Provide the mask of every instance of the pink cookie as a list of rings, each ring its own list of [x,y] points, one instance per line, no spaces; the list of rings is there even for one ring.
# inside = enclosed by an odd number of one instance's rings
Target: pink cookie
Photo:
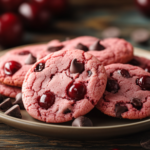
[[[105,70],[103,66],[95,57],[90,54],[84,52],[80,50],[65,50],[54,53],[52,53],[40,60],[30,69],[26,75],[23,85],[23,90],[22,88],[23,96],[23,101],[25,108],[30,115],[35,118],[42,121],[50,123],[56,123],[65,122],[86,114],[95,106],[101,97],[105,89],[107,78]]]
[[[0,85],[0,94],[6,96],[6,97],[10,97],[15,98],[18,93],[21,93],[21,88],[15,87],[10,86],[2,84],[1,82]]]
[[[104,65],[108,65],[114,63],[125,63],[129,61],[133,58],[133,48],[131,44],[126,41],[122,39],[116,38],[111,38],[103,40],[101,40],[97,38],[89,36],[82,36],[74,39],[62,42],[58,41],[59,40],[54,40],[48,43],[47,48],[47,50],[45,50],[40,54],[39,58],[41,58],[47,55],[48,53],[55,52],[55,51],[67,49],[67,50],[74,49],[80,49],[93,55],[99,59],[102,63]]]
[[[150,74],[146,72],[142,69],[138,67],[125,64],[112,64],[105,67],[108,79],[106,89],[103,95],[103,96],[98,103],[96,107],[105,114],[109,115],[109,116],[121,118],[134,119],[141,119],[150,116]]]
[[[132,60],[129,62],[127,63],[129,64],[140,67],[147,72],[150,72],[150,60],[146,58],[137,56],[134,56]]]
[[[40,45],[28,46],[21,48],[17,48],[11,51],[10,51],[4,55],[4,56],[0,58],[0,82],[4,84],[14,86],[21,87],[24,79],[25,75],[27,72],[36,61],[37,59],[37,54],[45,49],[45,45],[43,44]]]

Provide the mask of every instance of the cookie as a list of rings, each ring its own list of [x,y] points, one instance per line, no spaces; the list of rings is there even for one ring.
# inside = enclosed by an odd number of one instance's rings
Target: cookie
[[[99,59],[103,65],[108,65],[114,63],[126,63],[132,59],[133,57],[133,48],[131,44],[126,41],[122,39],[116,38],[111,38],[103,40],[101,40],[95,37],[87,36],[82,36],[74,39],[62,42],[61,42],[57,40],[52,41],[48,44],[47,49],[42,52],[41,53],[39,58],[41,58],[45,56],[49,53],[54,52],[54,47],[56,47],[56,51],[61,50],[67,49],[68,50],[75,49],[79,49],[84,51],[93,55]],[[52,51],[49,51],[49,47],[52,47]],[[59,47],[60,49],[57,48]]]
[[[134,56],[132,60],[127,63],[129,64],[140,67],[147,72],[150,72],[150,60],[146,58],[137,56]]]
[[[1,83],[0,84],[0,94],[5,96],[8,97],[15,98],[17,94],[21,92],[21,88],[17,87],[9,86],[10,85],[5,85]]]
[[[26,73],[37,60],[36,61],[37,54],[45,49],[45,45],[43,44],[40,45],[28,46],[22,48],[18,48],[8,52],[2,58],[1,56],[0,63],[0,82],[4,84],[14,86],[21,87]]]
[[[112,64],[105,67],[108,79],[106,89],[103,95],[103,96],[98,103],[96,107],[105,114],[114,117],[130,119],[141,119],[150,116],[150,74],[146,72],[142,69],[138,67],[129,65],[127,64]]]
[[[32,117],[47,123],[56,123],[65,122],[77,117],[82,116],[90,111],[97,103],[101,97],[105,89],[107,78],[105,70],[103,66],[95,57],[90,54],[84,52],[80,50],[63,50],[58,52],[52,53],[40,60],[35,64],[31,68],[26,75],[23,85],[22,89],[24,106],[26,110]]]

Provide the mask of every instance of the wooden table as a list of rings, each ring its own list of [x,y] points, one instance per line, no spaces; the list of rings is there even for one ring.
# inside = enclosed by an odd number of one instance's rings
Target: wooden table
[[[45,42],[55,38],[57,38],[61,40],[65,40],[65,37],[73,37],[81,35],[92,35],[97,37],[101,37],[101,31],[108,26],[112,25],[114,26],[118,26],[122,31],[124,38],[129,41],[132,42],[130,39],[130,32],[136,28],[142,27],[150,29],[150,21],[144,18],[133,8],[125,8],[124,10],[122,9],[115,11],[98,10],[87,12],[81,10],[75,15],[79,18],[74,21],[69,20],[57,21],[54,24],[54,25],[57,32],[55,32],[48,34],[36,34],[27,32],[25,38],[27,42],[24,43],[34,43]],[[88,149],[95,150],[93,149],[106,150],[112,150],[113,148],[117,148],[121,150],[140,150],[144,149],[140,145],[140,141],[145,134],[150,132],[150,130],[144,132],[131,135],[125,137],[121,137],[109,139],[86,141],[77,141],[44,137],[32,134],[13,128],[3,124],[0,124],[0,150],[5,150],[12,149],[10,150],[22,149],[20,150],[29,149],[33,150],[36,149],[41,150],[45,149],[52,150],[50,149],[61,150],[74,150],[78,149],[78,150],[82,149],[84,150]],[[137,45],[133,43],[136,47],[141,47],[148,50],[150,49],[150,45],[143,46]],[[134,20],[131,19],[134,18]]]
[[[7,149],[15,150],[17,149],[22,150],[29,149],[34,150],[36,149],[41,150],[45,149],[52,150],[50,149],[61,150],[77,150],[75,149],[82,150],[98,150],[96,149],[103,150],[114,150],[112,149],[117,148],[120,150],[140,150],[144,149],[140,146],[140,141],[144,135],[148,133],[150,134],[150,130],[144,132],[131,135],[125,137],[121,137],[109,139],[99,140],[84,141],[80,141],[61,139],[57,139],[45,137],[40,136],[32,134],[16,129],[13,128],[3,124],[0,124],[0,150],[9,150]]]

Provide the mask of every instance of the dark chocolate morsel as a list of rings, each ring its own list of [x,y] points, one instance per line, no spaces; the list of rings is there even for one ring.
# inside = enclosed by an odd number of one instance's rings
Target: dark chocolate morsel
[[[89,47],[89,50],[94,51],[92,50],[99,51],[104,50],[106,48],[104,46],[100,44],[100,40],[97,41],[92,45]]]
[[[118,118],[122,118],[121,114],[129,110],[128,109],[126,106],[121,106],[120,104],[116,104],[115,107],[115,111],[117,119]]]
[[[39,72],[43,70],[45,68],[45,64],[44,63],[41,63],[37,64],[36,68],[34,70],[35,72]]]
[[[4,100],[0,105],[0,110],[4,112],[5,111],[9,109],[11,106],[12,108],[12,103],[10,98],[8,98]]]
[[[27,65],[34,64],[36,61],[36,57],[35,57],[30,53],[25,61],[25,64],[29,64]]]
[[[131,103],[133,106],[134,107],[139,110],[142,108],[142,104],[141,100],[137,98],[133,98],[131,101]]]
[[[150,133],[149,132],[145,134],[142,138],[140,142],[140,145],[145,149],[150,149]]]
[[[102,37],[105,38],[116,38],[121,37],[121,32],[119,28],[115,27],[108,27],[110,28],[106,28],[102,33]]]
[[[24,107],[22,99],[22,93],[18,93],[16,96],[16,99],[14,103],[13,104],[13,105],[18,104],[22,110],[23,108],[24,110]]]
[[[63,113],[66,114],[71,113],[71,110],[67,108],[66,111],[65,109]]]
[[[65,46],[61,45],[59,46],[54,46],[48,47],[48,49],[47,50],[51,52],[55,52],[60,50]]]
[[[141,63],[135,59],[133,59],[127,63],[135,66],[140,66]]]
[[[10,116],[18,118],[22,118],[22,115],[21,114],[19,104],[18,106],[17,104],[13,106],[5,112],[5,114]]]
[[[70,72],[73,73],[81,73],[84,69],[84,64],[79,62],[77,62],[77,59],[73,59],[70,66]]]
[[[89,78],[92,74],[92,71],[90,70],[87,71],[88,73]]]
[[[118,84],[117,80],[112,79],[108,79],[107,83],[106,88],[107,91],[113,93],[117,93],[120,88],[119,84]]]
[[[80,43],[74,48],[79,49],[85,51],[85,52],[88,51],[88,47]]]
[[[81,116],[77,118],[72,122],[72,126],[80,127],[87,126],[93,126],[93,125],[92,121],[88,118],[83,116]]]
[[[6,97],[0,94],[0,103],[3,102],[3,101]]]

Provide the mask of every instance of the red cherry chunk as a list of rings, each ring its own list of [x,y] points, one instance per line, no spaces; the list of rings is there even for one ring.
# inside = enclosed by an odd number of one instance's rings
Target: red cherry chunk
[[[86,88],[84,84],[82,83],[76,83],[72,85],[68,88],[68,96],[73,99],[75,100],[79,100],[83,99],[86,93]]]
[[[39,63],[34,70],[35,72],[39,72],[43,70],[45,68],[45,64],[43,63]]]
[[[106,89],[107,91],[113,93],[117,93],[120,88],[118,82],[116,80],[112,79],[108,79]]]
[[[147,72],[150,72],[150,66],[145,66],[144,70]]]
[[[118,70],[121,75],[126,78],[130,78],[130,75],[128,71],[124,69],[120,69],[122,70]]]
[[[140,78],[136,80],[136,84],[140,86],[142,90],[150,90],[150,76],[144,76],[140,77]]]
[[[12,75],[16,72],[22,67],[21,64],[15,61],[9,61],[5,63],[4,68],[4,73],[7,75]]]
[[[39,100],[39,104],[42,108],[47,109],[49,108],[54,104],[55,100],[55,95],[51,92],[47,92],[41,96]]]
[[[26,55],[30,54],[30,52],[26,50],[27,51],[23,51],[18,54],[20,55]]]

